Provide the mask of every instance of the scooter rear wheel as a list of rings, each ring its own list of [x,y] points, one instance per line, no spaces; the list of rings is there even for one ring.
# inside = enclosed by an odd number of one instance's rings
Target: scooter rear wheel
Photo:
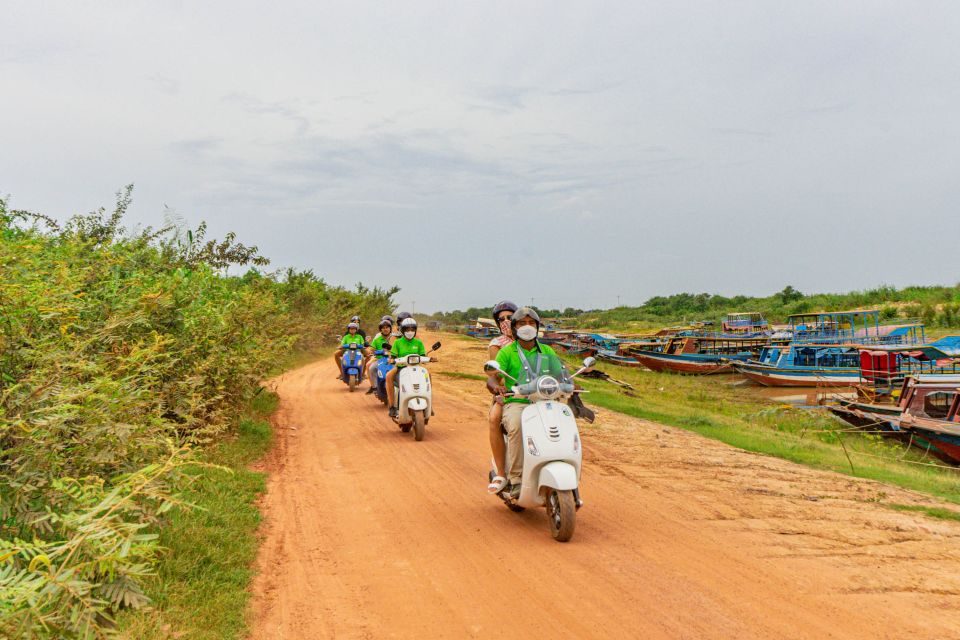
[[[576,521],[576,502],[572,491],[568,490],[559,491],[555,489],[550,489],[546,497],[546,508],[552,537],[559,542],[566,542],[571,538],[574,532]]]
[[[422,441],[425,433],[425,420],[424,411],[415,411],[413,417],[413,424],[414,436],[416,441]]]

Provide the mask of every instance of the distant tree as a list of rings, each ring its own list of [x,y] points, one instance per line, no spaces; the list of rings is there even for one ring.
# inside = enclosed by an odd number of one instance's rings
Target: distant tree
[[[803,298],[805,295],[790,285],[787,285],[782,291],[777,294],[783,304],[786,305]]]

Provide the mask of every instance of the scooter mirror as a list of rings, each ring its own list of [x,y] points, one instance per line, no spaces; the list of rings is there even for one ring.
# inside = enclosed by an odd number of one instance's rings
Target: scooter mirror
[[[438,350],[440,347],[441,349],[441,342],[439,341],[435,343],[434,343],[431,349],[434,350]]]
[[[586,369],[590,369],[594,367],[596,363],[596,359],[593,357],[586,357],[583,362],[583,367]]]
[[[500,371],[500,367],[499,363],[495,360],[491,360],[486,362],[484,366],[484,371],[487,372],[496,371]]]

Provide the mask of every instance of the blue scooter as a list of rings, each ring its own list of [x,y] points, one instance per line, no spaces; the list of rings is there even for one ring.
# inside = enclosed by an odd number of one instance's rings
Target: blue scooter
[[[353,392],[362,378],[363,362],[363,355],[359,344],[351,343],[345,351],[342,357],[343,380],[349,387],[349,391]]]
[[[377,397],[384,405],[388,405],[388,398],[386,390],[386,379],[387,373],[396,366],[389,363],[390,345],[384,344],[384,348],[376,350],[374,353],[379,358],[376,369],[376,380],[375,393]]]

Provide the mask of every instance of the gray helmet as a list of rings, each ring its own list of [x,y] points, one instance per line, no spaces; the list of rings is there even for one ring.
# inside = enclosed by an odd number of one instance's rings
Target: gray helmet
[[[360,318],[358,315],[354,315],[351,319],[351,323],[355,323],[359,324],[360,320]]]
[[[524,306],[514,311],[511,320],[511,329],[515,337],[516,335],[516,325],[519,320],[527,318],[535,320],[538,331],[540,330],[541,320],[537,312],[531,307]]]
[[[352,322],[347,325],[347,329],[348,331],[351,329],[359,330],[359,326],[356,322]]]
[[[518,308],[516,304],[506,300],[500,302],[494,306],[492,311],[492,315],[495,320],[498,320],[498,314],[507,311],[512,313],[517,311]]]

